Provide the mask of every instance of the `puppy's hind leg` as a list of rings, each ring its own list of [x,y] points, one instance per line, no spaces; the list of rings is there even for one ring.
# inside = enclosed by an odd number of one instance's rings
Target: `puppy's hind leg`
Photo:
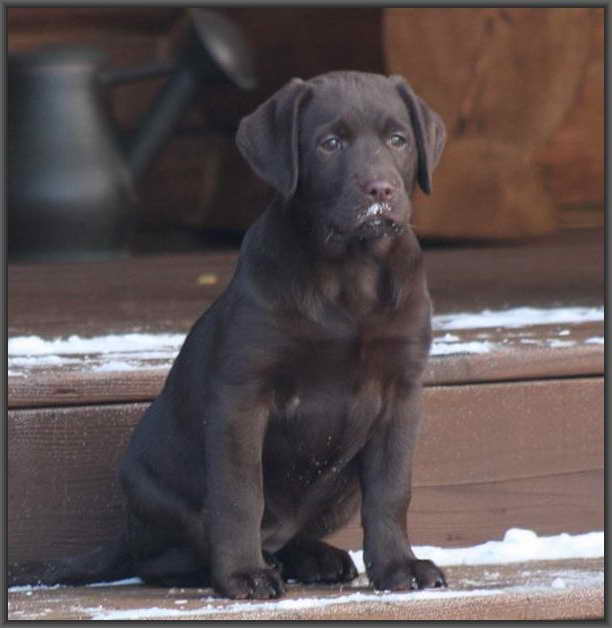
[[[358,509],[359,503],[359,495],[357,481],[351,481],[349,476],[348,484],[339,499],[330,500],[330,503],[304,526],[303,532],[295,537],[274,555],[282,566],[282,575],[285,580],[293,579],[303,583],[327,583],[348,582],[357,577],[358,572],[348,552],[319,540],[346,524]]]
[[[136,573],[146,584],[165,587],[194,587],[203,588],[211,586],[209,569],[198,561],[190,547],[186,546],[176,546],[164,550],[159,555],[136,562],[135,569]]]
[[[190,559],[198,569],[207,565],[209,558],[208,543],[205,532],[204,512],[194,508],[172,492],[162,489],[157,481],[142,465],[125,461],[121,469],[121,480],[129,505],[129,543],[131,552],[138,564],[143,564],[149,559],[155,559],[171,548],[184,546],[189,548]],[[160,561],[157,568],[164,564]],[[169,565],[175,561],[169,560]]]

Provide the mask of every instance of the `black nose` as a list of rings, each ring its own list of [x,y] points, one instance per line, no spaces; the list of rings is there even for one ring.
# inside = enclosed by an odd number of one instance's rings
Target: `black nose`
[[[375,180],[367,183],[365,187],[367,195],[377,202],[382,202],[389,201],[393,197],[394,189],[390,182],[384,180]]]

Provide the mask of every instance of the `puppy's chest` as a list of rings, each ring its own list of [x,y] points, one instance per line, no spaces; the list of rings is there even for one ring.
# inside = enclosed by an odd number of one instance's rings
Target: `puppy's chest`
[[[337,342],[329,341],[305,347],[294,353],[283,366],[276,383],[272,428],[283,438],[296,455],[308,455],[324,451],[346,451],[364,443],[374,422],[380,420],[386,406],[392,400],[391,383],[400,366],[401,358],[388,348],[386,357],[382,356],[383,347],[364,346],[361,342]]]
[[[389,304],[393,299],[396,287],[393,275],[385,265],[369,260],[364,260],[357,263],[348,264],[323,277],[320,286],[321,294],[332,309],[337,308],[346,312],[354,318],[365,318],[374,311]]]

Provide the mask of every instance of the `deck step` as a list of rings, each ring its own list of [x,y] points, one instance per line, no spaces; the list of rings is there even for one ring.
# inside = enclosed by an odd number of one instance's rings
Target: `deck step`
[[[603,383],[604,364],[603,283],[603,231],[595,230],[561,234],[533,242],[485,246],[431,248],[424,253],[438,323],[433,354],[426,374],[425,421],[415,460],[414,493],[409,520],[413,543],[463,547],[501,536],[511,526],[528,527],[540,534],[575,533],[603,528]],[[87,338],[116,334],[184,334],[229,281],[238,255],[234,251],[117,260],[95,264],[9,265],[8,490],[8,560],[48,559],[84,551],[115,536],[124,523],[124,506],[116,478],[117,465],[133,427],[159,390],[179,344],[171,344],[162,351],[111,354],[90,352],[38,358],[25,355],[11,361],[11,339],[33,335],[47,341],[76,335]],[[596,317],[540,320],[538,324],[492,325],[497,313],[526,307],[563,312],[595,308]],[[361,530],[357,519],[333,538],[338,545],[350,549],[361,547]],[[467,312],[481,312],[480,323],[449,324],[449,316]]]
[[[539,620],[598,619],[604,616],[604,559],[574,559],[550,561],[536,561],[499,565],[447,567],[445,571],[449,585],[448,589],[401,593],[377,593],[363,586],[326,587],[290,585],[287,595],[279,601],[228,601],[215,596],[210,589],[164,589],[138,585],[42,589],[8,592],[8,620],[85,620],[96,619],[119,620],[467,620]]]
[[[471,545],[502,535],[511,526],[528,527],[541,534],[574,533],[603,528],[603,377],[426,388],[425,397],[426,418],[415,460],[414,481],[415,489],[409,520],[413,543],[439,545]],[[9,410],[8,420],[8,560],[48,559],[86,550],[117,535],[124,522],[124,505],[115,472],[131,431],[147,404],[133,403]],[[361,546],[361,527],[356,519],[333,538],[336,543],[350,550]]]

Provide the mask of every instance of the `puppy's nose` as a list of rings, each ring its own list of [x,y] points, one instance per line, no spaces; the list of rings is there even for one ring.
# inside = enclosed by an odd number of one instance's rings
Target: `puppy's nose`
[[[375,180],[367,183],[365,187],[367,195],[377,202],[384,202],[389,201],[393,197],[394,189],[391,183],[385,180]]]

